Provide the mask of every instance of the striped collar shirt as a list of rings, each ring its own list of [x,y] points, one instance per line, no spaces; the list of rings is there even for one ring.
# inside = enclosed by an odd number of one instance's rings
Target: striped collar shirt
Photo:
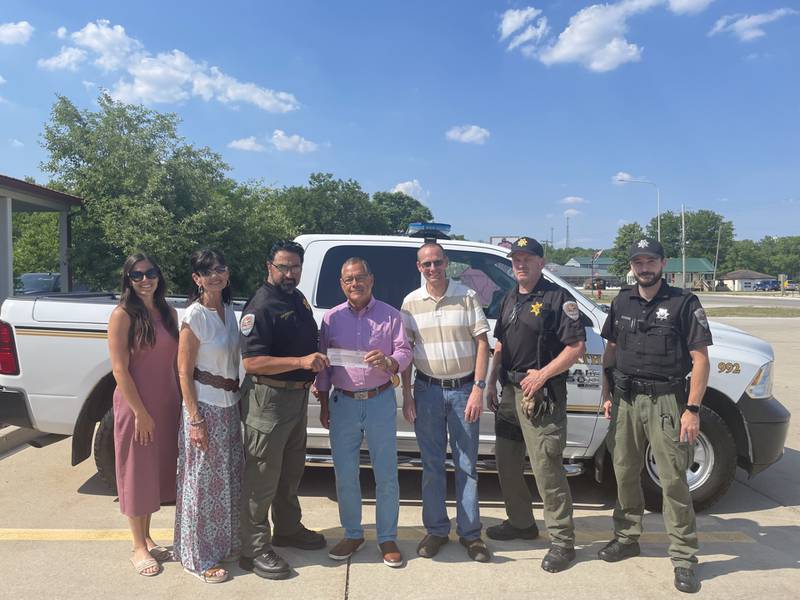
[[[407,336],[413,350],[413,361],[416,368],[427,375],[436,378],[459,378],[474,372],[477,354],[477,344],[475,338],[489,331],[489,325],[475,291],[458,282],[450,280],[445,295],[437,300],[430,295],[425,284],[405,297],[401,309],[401,313]]]

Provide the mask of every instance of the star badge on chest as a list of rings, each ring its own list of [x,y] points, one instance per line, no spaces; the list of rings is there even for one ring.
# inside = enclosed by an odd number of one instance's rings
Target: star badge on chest
[[[540,313],[543,305],[540,301],[535,303],[531,305],[531,310],[530,312],[537,316],[540,316]]]
[[[667,308],[659,308],[656,312],[656,319],[661,320],[667,320],[669,317],[669,312]]]

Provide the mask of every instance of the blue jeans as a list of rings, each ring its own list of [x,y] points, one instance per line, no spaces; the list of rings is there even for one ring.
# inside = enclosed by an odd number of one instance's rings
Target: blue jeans
[[[448,439],[448,432],[455,470],[457,510],[456,518],[458,535],[467,539],[480,537],[481,527],[477,486],[478,478],[476,465],[479,441],[479,422],[467,423],[464,414],[472,383],[468,383],[458,389],[446,389],[416,379],[414,386],[414,394],[416,409],[415,430],[423,465],[422,485],[423,523],[428,533],[437,536],[448,536],[451,528],[445,504],[447,488],[445,463]]]
[[[347,539],[359,539],[365,537],[361,523],[362,503],[359,473],[361,439],[366,438],[376,484],[376,530],[378,543],[396,540],[399,510],[399,494],[396,433],[397,407],[394,388],[390,387],[374,397],[366,400],[357,400],[334,390],[329,400],[330,440],[335,473],[340,520]]]

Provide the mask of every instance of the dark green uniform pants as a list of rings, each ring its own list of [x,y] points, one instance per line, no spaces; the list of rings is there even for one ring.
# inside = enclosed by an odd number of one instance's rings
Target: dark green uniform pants
[[[498,413],[500,417],[508,422],[516,421],[521,427],[524,443],[498,436],[496,440],[496,453],[498,472],[507,513],[511,524],[518,528],[530,527],[534,522],[531,505],[532,499],[523,475],[526,450],[528,455],[538,490],[543,502],[543,516],[552,544],[572,549],[575,540],[572,498],[563,463],[563,451],[566,445],[566,385],[564,380],[553,383],[554,390],[559,397],[554,413],[546,415],[535,426],[521,413],[522,389],[517,385],[505,384]]]
[[[652,398],[648,395],[632,395],[630,401],[623,399],[621,392],[615,391],[612,407],[612,419],[607,439],[607,446],[612,456],[618,489],[618,501],[613,515],[615,535],[623,544],[637,541],[642,532],[642,517],[644,509],[644,500],[641,483],[645,447],[649,441],[656,463],[663,492],[663,515],[666,531],[670,540],[669,553],[675,567],[691,568],[697,561],[698,542],[694,510],[685,474],[693,459],[693,448],[689,443],[679,441],[680,421],[683,405],[679,406],[676,395],[671,393]]]
[[[281,389],[249,382],[242,389],[242,413],[244,424],[245,471],[243,485],[241,523],[242,556],[252,557],[261,553],[271,540],[268,514],[271,508],[274,534],[291,535],[299,530],[301,523],[301,510],[297,495],[305,464],[308,391],[304,389]]]

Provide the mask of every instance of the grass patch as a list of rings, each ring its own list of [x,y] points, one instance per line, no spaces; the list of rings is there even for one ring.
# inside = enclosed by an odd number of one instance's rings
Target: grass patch
[[[800,308],[776,307],[762,307],[742,306],[740,307],[724,307],[706,308],[705,311],[708,317],[800,317]]]

